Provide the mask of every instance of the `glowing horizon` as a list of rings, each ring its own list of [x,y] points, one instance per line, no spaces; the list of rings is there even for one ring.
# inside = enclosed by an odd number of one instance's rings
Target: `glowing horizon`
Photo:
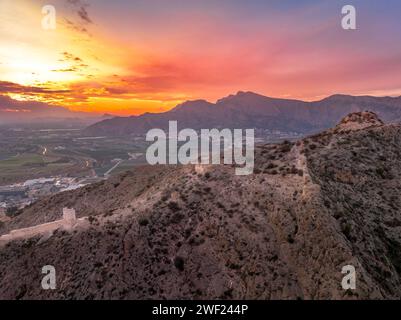
[[[17,100],[32,100],[65,107],[71,110],[126,115],[165,111],[186,100],[203,99],[213,102],[220,98],[239,91],[251,91],[273,97],[299,99],[307,101],[316,100],[336,93],[359,95],[401,95],[401,52],[400,3],[392,0],[385,4],[375,0],[368,4],[360,0],[353,1],[358,13],[358,30],[346,31],[341,28],[341,8],[345,1],[318,1],[310,0],[296,1],[269,1],[207,0],[202,2],[177,0],[166,2],[161,0],[113,1],[56,0],[52,3],[57,11],[57,30],[44,30],[41,26],[43,1],[13,0],[0,0],[0,93]]]

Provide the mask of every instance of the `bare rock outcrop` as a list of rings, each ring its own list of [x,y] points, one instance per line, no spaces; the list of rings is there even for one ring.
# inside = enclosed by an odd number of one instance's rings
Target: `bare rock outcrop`
[[[363,111],[365,112],[360,112],[352,113],[343,118],[340,122],[334,129],[335,132],[343,132],[351,130],[358,130],[363,129],[374,126],[381,126],[385,124],[375,113],[367,111]]]

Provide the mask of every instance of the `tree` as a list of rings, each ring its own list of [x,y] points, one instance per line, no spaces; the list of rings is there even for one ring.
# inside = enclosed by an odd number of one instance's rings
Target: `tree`
[[[7,217],[8,217],[12,218],[20,214],[20,210],[16,206],[12,206],[7,208],[5,213]]]

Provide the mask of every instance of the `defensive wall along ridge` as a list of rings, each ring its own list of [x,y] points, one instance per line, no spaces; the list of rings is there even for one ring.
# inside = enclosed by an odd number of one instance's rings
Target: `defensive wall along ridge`
[[[25,228],[18,229],[10,231],[10,233],[0,236],[0,246],[14,240],[27,239],[39,235],[41,235],[52,232],[58,229],[62,229],[68,231],[72,230],[75,226],[87,218],[76,219],[76,213],[74,209],[64,208],[63,213],[62,219],[47,223]]]

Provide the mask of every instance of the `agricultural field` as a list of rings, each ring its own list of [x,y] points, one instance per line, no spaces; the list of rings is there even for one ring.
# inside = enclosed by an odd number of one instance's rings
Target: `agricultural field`
[[[6,159],[0,160],[0,185],[13,183],[35,178],[46,177],[57,175],[67,175],[75,171],[77,163],[74,159],[51,155],[48,156],[34,153],[29,153],[25,154],[19,154]]]
[[[145,158],[136,155],[144,154],[147,145],[142,137],[114,138],[101,137],[91,138],[83,137],[78,130],[53,131],[24,129],[24,131],[10,131],[0,136],[0,186],[21,182],[31,179],[59,176],[70,177],[103,177],[131,169],[135,164],[144,164]]]

